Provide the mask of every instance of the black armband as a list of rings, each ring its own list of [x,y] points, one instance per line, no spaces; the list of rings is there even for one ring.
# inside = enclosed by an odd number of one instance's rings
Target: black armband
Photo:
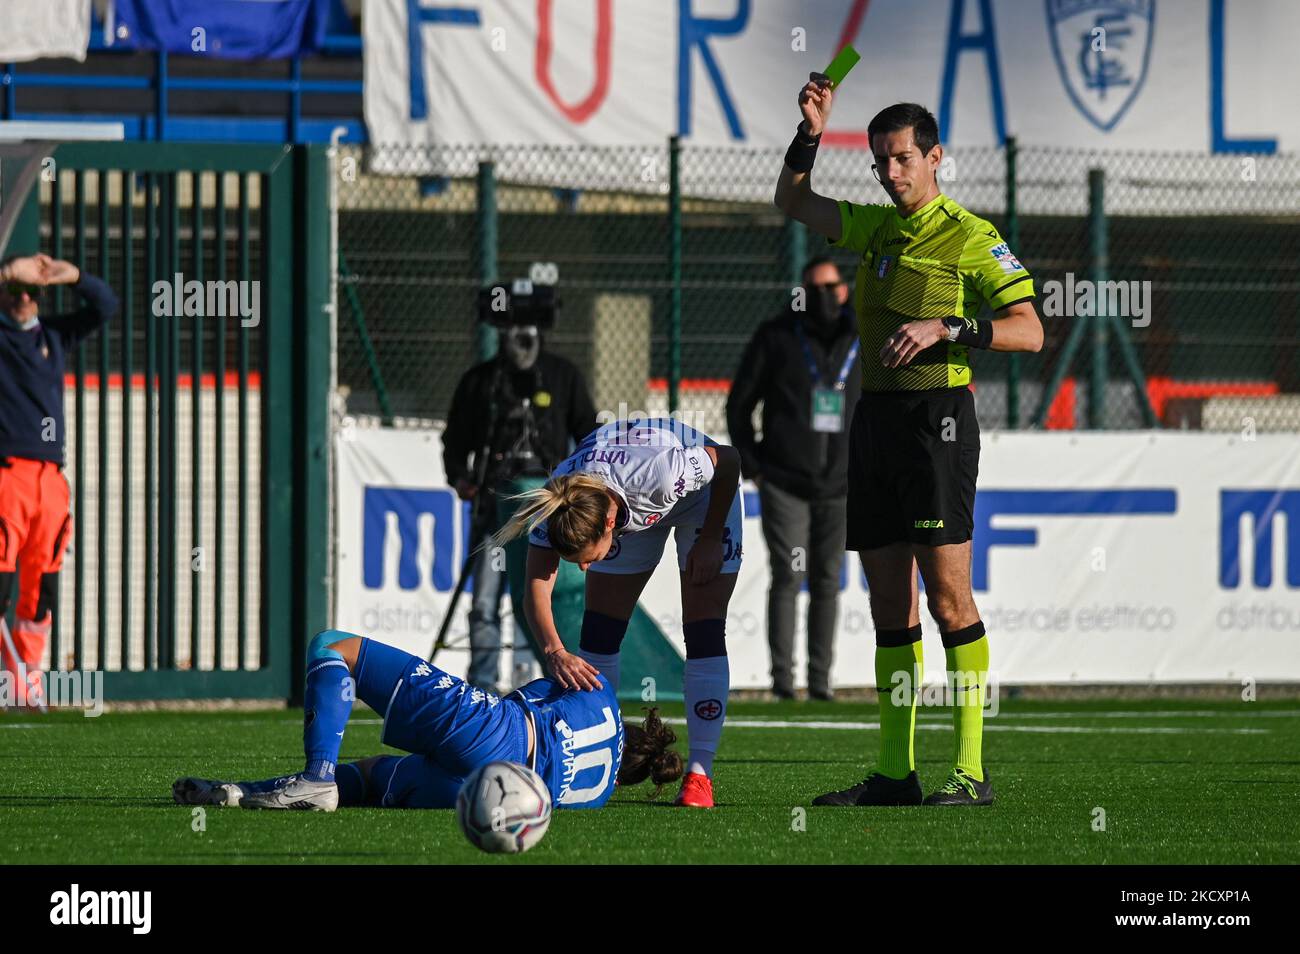
[[[805,133],[802,121],[798,127],[795,135],[785,155],[785,164],[798,173],[807,173],[812,169],[822,134],[811,136]]]
[[[965,346],[987,350],[991,345],[993,334],[992,322],[973,319],[954,318],[946,319],[946,324],[950,331],[949,341],[953,341],[951,334],[952,329],[956,329],[955,343]]]

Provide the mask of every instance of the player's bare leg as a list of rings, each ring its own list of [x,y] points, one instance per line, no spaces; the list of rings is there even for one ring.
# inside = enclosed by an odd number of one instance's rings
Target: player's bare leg
[[[331,642],[328,648],[339,654],[342,658],[350,674],[355,675],[357,658],[363,638],[359,636],[351,636],[338,642]]]
[[[859,557],[868,582],[870,606],[874,626],[877,630],[907,628],[919,624],[919,608],[916,563],[909,544],[898,543],[876,549],[861,551]]]

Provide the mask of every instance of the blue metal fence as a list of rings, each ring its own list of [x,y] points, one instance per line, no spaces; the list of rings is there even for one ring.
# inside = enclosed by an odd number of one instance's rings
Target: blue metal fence
[[[366,134],[361,112],[362,79],[303,79],[303,56],[289,59],[287,79],[239,77],[237,62],[231,60],[229,76],[197,77],[172,75],[175,61],[184,58],[156,50],[151,76],[77,72],[54,73],[20,70],[18,64],[6,63],[0,76],[0,117],[5,120],[121,123],[127,140],[178,141],[225,141],[283,143],[329,143],[333,129],[344,127],[343,142],[365,142]],[[154,92],[154,110],[147,112],[107,113],[24,111],[18,101],[19,90],[37,88],[113,90],[146,90]],[[283,116],[178,115],[169,110],[169,94],[180,91],[233,92],[252,94],[289,94],[289,107]],[[303,95],[326,94],[357,96],[357,112],[335,116],[303,116],[302,108]],[[361,59],[361,36],[354,34],[332,34],[326,38],[323,54],[353,60]],[[122,50],[104,44],[99,25],[92,31],[89,53],[125,56]]]

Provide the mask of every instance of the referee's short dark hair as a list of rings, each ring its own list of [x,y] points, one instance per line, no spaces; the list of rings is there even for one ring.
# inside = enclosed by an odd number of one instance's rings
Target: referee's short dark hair
[[[928,154],[939,141],[937,122],[932,113],[923,106],[915,103],[898,103],[881,110],[870,122],[868,128],[868,139],[871,144],[876,134],[899,131],[910,128],[914,131],[914,142],[923,156]]]

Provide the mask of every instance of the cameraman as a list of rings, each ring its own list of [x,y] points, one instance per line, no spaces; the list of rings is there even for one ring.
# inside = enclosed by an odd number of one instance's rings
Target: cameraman
[[[444,465],[447,478],[462,500],[472,501],[480,530],[472,545],[478,546],[501,525],[497,501],[509,493],[508,483],[520,478],[543,478],[570,453],[570,439],[578,443],[597,427],[596,412],[585,378],[572,362],[544,350],[541,331],[534,312],[522,308],[512,312],[500,333],[498,355],[467,370],[455,390],[443,439]],[[466,682],[491,691],[497,686],[501,648],[500,601],[507,574],[503,562],[485,546],[475,564],[473,602],[470,617],[471,658]],[[515,640],[515,666],[531,666],[532,655],[520,633]],[[523,612],[516,612],[516,632],[523,621]],[[486,447],[487,460],[478,460]]]

